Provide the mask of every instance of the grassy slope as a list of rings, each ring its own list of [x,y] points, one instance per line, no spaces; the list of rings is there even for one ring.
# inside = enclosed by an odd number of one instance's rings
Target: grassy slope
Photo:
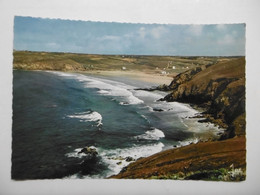
[[[202,179],[213,179],[211,173],[215,173],[215,180],[224,180],[224,178],[218,177],[221,170],[225,170],[232,171],[232,169],[240,168],[243,173],[239,180],[245,179],[244,173],[246,166],[246,162],[245,137],[241,136],[231,139],[222,141],[199,143],[190,145],[180,148],[167,150],[146,158],[143,158],[129,165],[126,170],[115,176],[110,177],[113,178],[126,178],[130,179],[137,178],[150,179],[148,178],[175,179],[187,179],[191,178]],[[229,177],[227,180],[231,180]]]

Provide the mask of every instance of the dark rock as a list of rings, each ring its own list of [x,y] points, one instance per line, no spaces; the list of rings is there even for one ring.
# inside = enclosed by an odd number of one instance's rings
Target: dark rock
[[[162,85],[160,85],[156,87],[146,88],[138,88],[134,90],[152,91],[157,91],[155,90],[162,91],[170,91],[171,89],[168,85],[164,84]]]
[[[156,90],[163,91],[167,91],[171,90],[169,86],[165,84],[161,85],[156,88]]]
[[[87,147],[83,148],[79,153],[78,151],[78,154],[83,153],[93,155],[95,156],[99,154],[98,153],[96,149],[97,148],[91,147]]]
[[[163,109],[157,108],[153,108],[153,111],[160,112],[165,111]]]
[[[129,156],[124,159],[128,162],[132,161],[134,161],[136,160],[132,157]]]
[[[121,165],[123,163],[121,161],[116,163],[117,165]]]
[[[210,119],[206,118],[207,119],[198,120],[199,123],[202,123],[211,122]]]
[[[123,173],[127,171],[127,167],[123,167],[121,171],[119,172],[122,173]]]

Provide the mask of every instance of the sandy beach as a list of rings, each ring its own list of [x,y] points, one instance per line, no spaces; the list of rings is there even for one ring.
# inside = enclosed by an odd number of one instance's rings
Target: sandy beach
[[[98,75],[109,76],[113,77],[114,76],[124,76],[133,79],[137,80],[151,83],[159,85],[165,84],[168,85],[170,84],[173,78],[172,76],[166,75],[162,75],[154,73],[138,71],[124,71],[115,70],[111,71],[87,71],[88,74]]]

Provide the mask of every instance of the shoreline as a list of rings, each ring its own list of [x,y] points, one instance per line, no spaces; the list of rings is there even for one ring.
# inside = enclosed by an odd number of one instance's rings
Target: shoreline
[[[148,69],[148,65],[139,67],[145,63],[143,62],[138,64],[134,63],[125,70],[121,69],[123,63],[116,63],[106,64],[95,63],[100,66],[96,69],[96,65],[89,68],[77,63],[75,64],[64,64],[62,60],[55,63],[49,64],[48,61],[44,64],[31,64],[25,65],[20,62],[13,66],[23,69],[38,69],[71,73],[78,73],[95,76],[119,79],[128,78],[143,84],[141,81],[160,86],[151,90],[163,91],[169,94],[160,100],[171,102],[175,101],[188,104],[200,113],[201,117],[195,117],[197,121],[216,124],[219,128],[224,126],[225,130],[219,139],[203,141],[199,139],[198,143],[171,149],[157,153],[151,156],[139,159],[125,167],[119,174],[111,177],[116,178],[165,179],[194,179],[228,181],[234,181],[233,179],[239,179],[235,181],[245,181],[246,160],[245,109],[245,57],[209,64],[202,64],[198,67],[189,67],[187,71],[182,71],[179,75],[175,70],[165,74],[160,74],[159,70],[164,67],[157,68],[151,65],[153,60],[148,61],[149,66],[154,68]],[[232,174],[228,175],[231,171],[235,171],[241,169],[237,178],[233,178]],[[176,157],[176,153],[180,155],[180,158]],[[146,170],[146,174],[141,170]],[[231,177],[226,180],[226,176]],[[202,112],[205,108],[206,112]],[[225,173],[223,175],[223,168]]]
[[[228,138],[221,142],[222,132],[218,139],[198,140],[198,142],[175,148],[164,150],[147,157],[139,159],[122,168],[119,174],[108,177],[106,178],[123,178],[156,179],[192,179],[196,177],[207,180],[199,175],[204,173],[209,177],[211,177],[212,172],[218,172],[220,177],[228,177],[228,175],[221,175],[221,172],[224,168],[226,174],[239,168],[241,176],[240,175],[238,181],[245,180],[245,172],[246,168],[244,156],[245,157],[244,149],[245,147],[245,137]],[[168,85],[172,82],[173,78],[165,76],[161,76],[154,73],[139,71],[117,71],[59,71],[57,72],[78,73],[96,76],[104,76],[109,78],[115,77],[128,78],[137,81],[149,82],[159,86],[163,84]],[[219,143],[224,143],[223,147],[227,149],[232,153],[236,153],[238,146],[234,148],[230,148],[233,142],[236,143],[242,143],[243,147],[239,149],[241,151],[236,155],[230,155],[236,159],[243,158],[233,169],[228,168],[237,162],[230,158],[229,153],[223,152],[224,157],[226,158],[218,157],[217,158],[226,162],[223,166],[220,161],[218,166],[213,165],[209,166],[207,170],[199,168],[200,161],[196,161],[200,158],[204,158],[201,152],[206,147],[219,145]],[[139,173],[140,169],[134,166],[141,166],[141,169],[147,169],[142,164],[150,163],[149,159],[153,159],[152,161],[158,162],[161,168],[159,172],[152,173],[151,171],[156,168],[151,168],[147,171],[147,175],[140,175],[136,177],[134,174]],[[209,117],[202,113],[203,108],[201,105],[194,102],[185,102],[177,101],[177,102],[189,104],[194,109],[198,111],[203,118],[201,122],[205,122],[215,124],[217,124],[218,128],[222,126],[215,121],[209,120]],[[206,153],[208,157],[204,157],[206,162],[211,163],[218,151],[213,148]],[[178,150],[182,155],[182,159],[177,159],[173,156],[171,157],[170,153],[174,153]],[[182,166],[176,168],[174,173],[172,174],[172,170],[167,171],[167,166],[171,166],[174,167],[180,165]],[[187,154],[184,152],[188,147],[191,151],[197,149],[196,153]],[[163,91],[170,94],[172,90],[165,90],[156,89],[159,91]],[[166,154],[168,150],[170,154],[162,158],[161,154]],[[200,117],[194,117],[199,123]],[[230,177],[228,181],[233,180]],[[191,163],[189,159],[193,159]],[[221,145],[219,149],[222,149]],[[198,164],[195,167],[194,164]],[[186,159],[189,155],[190,157]],[[165,157],[166,163],[164,160]]]
[[[198,118],[204,118],[199,122],[209,122],[225,129],[218,140],[200,141],[197,143],[175,149],[171,149],[167,151],[163,151],[149,157],[141,159],[131,164],[124,169],[117,175],[112,176],[109,178],[132,179],[183,179],[223,181],[243,181],[246,177],[246,147],[245,124],[245,111],[243,114],[243,104],[237,104],[237,101],[243,103],[244,82],[244,59],[242,58],[232,62],[219,64],[210,66],[204,70],[198,69],[178,75],[175,77],[170,85],[147,90],[162,90],[170,93],[161,100],[171,102],[175,101],[185,103],[187,103],[194,108],[205,109]],[[231,69],[225,69],[227,63]],[[237,69],[241,71],[234,72],[233,69]]]
[[[111,77],[126,77],[137,81],[141,81],[153,84],[162,85],[164,84],[169,85],[171,82],[173,78],[173,77],[165,75],[157,74],[153,72],[143,71],[133,70],[129,71],[117,70],[113,70],[101,71],[95,70],[97,71],[76,71],[76,73],[82,73],[91,75],[95,75]]]

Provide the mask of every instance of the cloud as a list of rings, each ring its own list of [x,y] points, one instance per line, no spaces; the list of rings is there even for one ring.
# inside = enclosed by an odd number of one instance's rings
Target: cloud
[[[45,45],[47,48],[52,50],[57,49],[61,46],[60,45],[54,42],[47,42]]]
[[[236,37],[238,34],[238,32],[234,30],[233,32],[232,30],[232,35]]]
[[[111,35],[106,35],[104,36],[103,36],[99,38],[98,39],[102,41],[117,41],[121,38],[120,37]]]
[[[203,26],[201,25],[191,25],[188,30],[189,32],[190,33],[195,36],[200,36],[202,34],[203,30]]]
[[[234,37],[229,34],[226,35],[221,39],[218,40],[218,44],[221,45],[230,45],[235,43],[235,41]]]
[[[138,32],[139,36],[142,38],[144,38],[146,35],[147,34],[146,31],[145,27],[141,27]]]
[[[227,27],[226,26],[225,24],[217,24],[216,27],[217,30],[220,31],[225,31]]]
[[[156,27],[151,30],[151,34],[154,38],[158,39],[162,37],[164,34],[168,32],[168,31],[165,27],[161,26],[157,26],[159,27]]]

